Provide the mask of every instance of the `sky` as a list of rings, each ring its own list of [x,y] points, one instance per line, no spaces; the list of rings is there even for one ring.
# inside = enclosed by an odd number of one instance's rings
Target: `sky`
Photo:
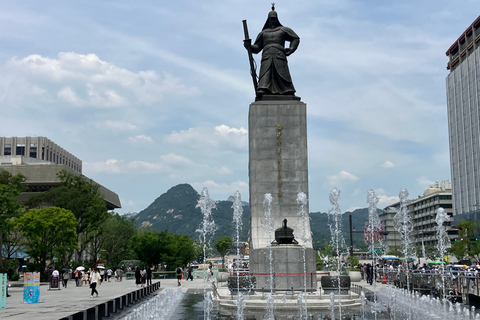
[[[123,206],[118,213],[139,212],[172,187],[181,183],[189,183],[199,192],[206,186],[213,200],[225,200],[237,190],[248,202],[248,107],[255,99],[241,20],[247,20],[250,36],[254,39],[263,26],[271,7],[271,1],[257,0],[97,1],[1,0],[0,8],[0,137],[45,136],[83,161],[83,174],[118,194]],[[406,188],[414,199],[436,181],[450,180],[445,80],[448,73],[446,51],[479,15],[478,2],[471,0],[414,0],[393,1],[363,0],[319,0],[277,1],[276,7],[280,22],[294,30],[301,39],[299,47],[289,58],[289,67],[297,93],[307,105],[307,124],[309,167],[309,204],[311,212],[327,212],[331,207],[328,195],[334,186],[342,191],[339,204],[342,211],[368,207],[366,200],[368,190],[375,189],[380,209],[396,202],[401,188]]]

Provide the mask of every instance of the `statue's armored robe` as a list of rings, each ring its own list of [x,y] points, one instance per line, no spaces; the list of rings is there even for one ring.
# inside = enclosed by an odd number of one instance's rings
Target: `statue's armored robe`
[[[257,53],[263,50],[262,54],[262,58],[258,84],[258,92],[261,94],[295,94],[295,89],[290,74],[284,46],[286,41],[290,41],[290,53],[293,53],[299,45],[299,38],[294,31],[286,27],[281,26],[273,29],[264,29],[258,36],[252,48],[252,53]]]

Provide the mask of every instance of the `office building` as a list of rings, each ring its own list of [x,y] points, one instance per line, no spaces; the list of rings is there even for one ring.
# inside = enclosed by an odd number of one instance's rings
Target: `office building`
[[[480,116],[479,108],[480,98],[480,15],[461,35],[450,47],[445,54],[450,58],[447,67],[450,72],[446,80],[449,139],[454,221],[472,219],[477,220],[480,215]]]
[[[13,175],[21,173],[28,179],[25,183],[27,190],[19,196],[19,200],[24,203],[33,194],[45,191],[60,185],[60,180],[57,174],[63,170],[81,175],[82,173],[82,161],[48,139],[44,137],[0,137],[0,171],[6,171]],[[92,183],[99,185],[99,191],[103,195],[108,210],[113,210],[117,208],[121,208],[120,200],[117,194],[105,187],[92,180]]]

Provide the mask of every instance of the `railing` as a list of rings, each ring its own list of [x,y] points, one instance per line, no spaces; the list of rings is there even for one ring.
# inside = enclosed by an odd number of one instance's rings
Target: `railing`
[[[473,276],[457,271],[446,271],[442,274],[434,271],[412,271],[410,270],[408,274],[409,278],[407,283],[407,274],[403,271],[398,272],[398,271],[385,270],[379,269],[377,272],[376,282],[381,282],[384,276],[387,283],[397,287],[429,294],[433,296],[440,297],[446,296],[449,299],[456,299],[469,294],[480,295],[479,283],[480,279],[478,276]],[[408,282],[409,287],[406,286]]]

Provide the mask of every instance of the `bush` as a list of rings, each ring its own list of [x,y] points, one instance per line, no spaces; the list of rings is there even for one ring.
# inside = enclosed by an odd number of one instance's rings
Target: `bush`
[[[19,267],[19,261],[16,259],[10,259],[5,261],[4,262],[4,267],[6,270],[7,275],[9,279],[15,274],[16,274]]]
[[[348,261],[352,267],[354,267],[358,265],[359,263],[359,259],[358,259],[355,257],[352,256],[348,258]]]
[[[10,278],[10,281],[18,281],[20,277],[21,276],[17,273],[13,274]]]

